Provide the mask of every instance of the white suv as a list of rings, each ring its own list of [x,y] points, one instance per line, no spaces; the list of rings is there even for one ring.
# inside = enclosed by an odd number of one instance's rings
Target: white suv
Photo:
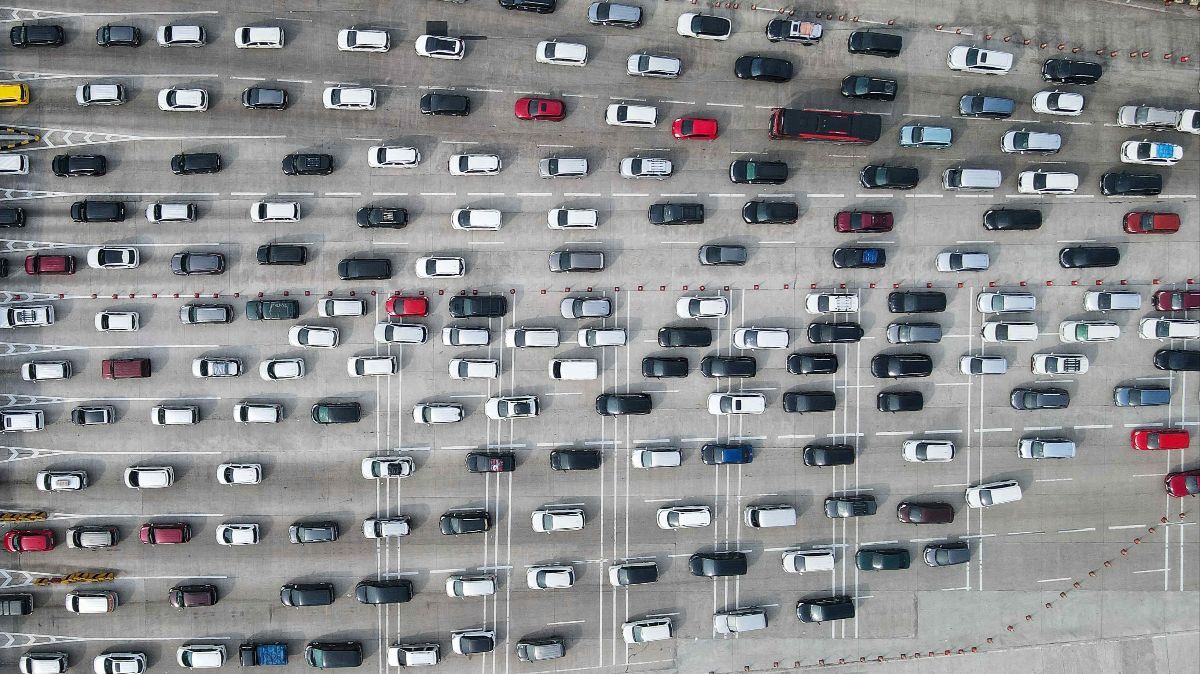
[[[635,156],[623,158],[620,165],[620,174],[626,178],[640,178],[665,179],[673,173],[673,165],[670,160],[659,158],[644,158]]]
[[[629,56],[627,62],[627,74],[637,76],[674,79],[679,76],[682,66],[680,59],[668,56],[662,56],[644,53],[637,53]]]
[[[257,223],[268,222],[297,222],[300,217],[300,208],[298,202],[255,202],[250,208],[250,217],[252,221]]]
[[[411,147],[389,146],[371,146],[368,150],[367,160],[370,167],[375,168],[400,167],[412,167],[418,165],[421,159],[419,149]]]
[[[448,166],[450,174],[456,176],[479,175],[496,175],[502,170],[502,161],[497,155],[489,154],[456,154],[449,157]]]
[[[285,36],[282,27],[240,27],[236,29],[234,36],[236,46],[241,49],[250,48],[282,48],[285,43]]]
[[[343,87],[335,86],[325,88],[323,95],[323,104],[326,109],[359,110],[374,110],[376,106],[376,92],[374,88],[366,87]]]
[[[387,52],[390,47],[389,34],[384,30],[375,30],[351,28],[339,31],[337,41],[339,51],[382,52]]]
[[[1018,176],[1018,192],[1025,194],[1074,194],[1079,187],[1079,178],[1077,174],[1066,172],[1051,172],[1039,170],[1035,171],[1023,171]]]
[[[806,298],[805,308],[808,314],[840,313],[845,312],[859,312],[860,301],[858,295],[847,293],[809,293]]]
[[[608,125],[617,126],[627,126],[651,128],[657,126],[657,110],[654,106],[619,104],[611,104],[606,108],[605,120]]]
[[[588,48],[583,44],[552,41],[543,41],[538,43],[535,53],[536,62],[557,65],[582,67],[586,65],[588,60]]]

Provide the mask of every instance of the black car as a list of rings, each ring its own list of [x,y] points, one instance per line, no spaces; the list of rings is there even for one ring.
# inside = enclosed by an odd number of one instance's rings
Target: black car
[[[625,563],[613,567],[615,571],[616,584],[620,586],[627,586],[654,583],[659,579],[659,570],[656,561],[644,562]]]
[[[1062,84],[1087,85],[1098,82],[1102,75],[1102,68],[1098,63],[1061,58],[1046,59],[1042,69],[1042,77],[1046,81]]]
[[[244,90],[242,94],[241,101],[243,106],[250,109],[261,109],[282,110],[287,108],[289,100],[287,91],[283,89],[252,87]]]
[[[125,207],[123,202],[86,200],[73,203],[70,210],[72,221],[77,222],[122,222],[125,218]]]
[[[895,80],[874,77],[863,75],[849,75],[843,79],[840,91],[841,95],[848,98],[889,101],[894,101],[899,87]]]
[[[811,444],[805,446],[803,450],[803,465],[822,467],[827,466],[850,465],[854,463],[855,455],[853,446],[843,444],[823,445]]]
[[[839,365],[838,355],[829,351],[828,353],[794,353],[789,355],[786,364],[787,371],[791,374],[799,375],[816,374],[833,374],[837,372]]]
[[[553,470],[594,470],[600,467],[602,459],[601,451],[594,449],[560,449],[550,452],[550,465]]]
[[[619,394],[608,393],[597,396],[595,404],[596,412],[603,416],[638,415],[649,414],[652,410],[652,401],[649,394],[641,393],[635,393]]]
[[[98,407],[76,407],[71,410],[70,417],[73,424],[80,425],[95,425],[108,423],[115,417],[115,409],[111,406],[100,406]]]
[[[900,55],[903,42],[902,36],[898,35],[871,31],[854,31],[848,37],[847,46],[848,52],[854,54],[865,54],[890,58]]]
[[[657,339],[659,347],[709,347],[712,342],[712,330],[706,327],[668,327],[660,328],[657,334]]]
[[[745,575],[747,571],[747,559],[744,553],[735,551],[727,552],[699,552],[692,555],[689,559],[688,567],[692,575],[704,577],[720,577]]]
[[[1176,371],[1200,371],[1200,351],[1177,349],[1160,349],[1153,355],[1153,363],[1154,367],[1161,370]]]
[[[832,263],[835,268],[880,268],[886,265],[886,250],[876,247],[843,247],[834,249],[832,256]]]
[[[176,275],[212,275],[224,273],[225,268],[225,258],[223,254],[217,253],[191,252],[181,252],[172,256],[170,266],[172,273]]]
[[[516,461],[515,454],[508,452],[472,452],[466,455],[465,464],[468,471],[474,473],[485,473],[508,472],[515,470]]]
[[[336,541],[339,536],[339,527],[337,523],[332,521],[301,521],[289,526],[289,538],[291,543],[298,544],[326,543]]]
[[[361,417],[361,406],[356,402],[321,402],[313,405],[311,409],[311,417],[313,422],[321,425],[334,424],[357,423]]]
[[[871,361],[871,369],[872,375],[878,378],[894,378],[925,377],[930,375],[932,371],[932,359],[926,354],[876,354]]]
[[[718,16],[706,14],[693,14],[688,25],[692,33],[701,37],[728,37],[731,33],[731,23],[729,19]]]
[[[245,307],[247,320],[288,320],[298,318],[300,311],[298,300],[283,300],[275,299],[273,300],[253,300],[247,301]]]
[[[745,80],[752,80],[776,83],[786,82],[792,79],[794,70],[791,62],[785,59],[768,57],[744,55],[735,60],[734,73],[737,78]]]
[[[269,265],[304,265],[307,260],[307,249],[304,245],[288,244],[265,244],[258,247],[256,257],[258,264]]]
[[[380,258],[347,258],[340,261],[338,265],[338,275],[341,280],[383,280],[390,279],[392,275],[391,260]]]
[[[1105,196],[1136,195],[1153,196],[1161,194],[1163,182],[1160,174],[1134,174],[1122,172],[1110,172],[1102,175],[1100,182],[1101,191]]]
[[[498,0],[500,6],[504,9],[526,11],[543,14],[552,13],[556,8],[556,4],[557,0]]]
[[[355,668],[361,666],[363,660],[362,647],[360,643],[355,641],[337,642],[319,642],[315,641],[307,644],[304,653],[306,663],[312,667],[320,669],[339,668]]]
[[[1120,263],[1120,252],[1118,248],[1110,246],[1069,246],[1060,249],[1059,260],[1060,266],[1067,269],[1076,268],[1111,267]]]
[[[52,171],[57,177],[103,176],[107,171],[107,163],[105,155],[75,155],[61,154],[54,157],[52,161]]]
[[[888,308],[891,313],[932,313],[945,311],[947,305],[946,294],[940,291],[894,291],[888,294]]]
[[[10,29],[10,42],[14,48],[24,48],[32,46],[47,46],[56,47],[65,44],[65,32],[61,26],[52,24],[20,24]]]
[[[490,514],[485,510],[452,510],[443,514],[439,521],[440,532],[445,535],[456,535],[482,533],[490,530]]]
[[[222,167],[221,158],[218,153],[210,152],[200,153],[182,153],[173,156],[170,162],[171,171],[176,175],[212,174],[220,171]]]
[[[1068,391],[1060,388],[1033,388],[1019,387],[1012,389],[1010,397],[1010,405],[1014,410],[1065,409],[1069,406],[1070,398]]]
[[[799,215],[799,207],[795,202],[787,201],[772,201],[752,200],[745,203],[742,210],[742,216],[744,221],[749,224],[792,224],[798,221]]]
[[[334,600],[334,589],[332,583],[287,583],[281,587],[280,598],[283,605],[291,607],[316,606],[324,606],[332,604]]]
[[[968,543],[961,542],[930,544],[926,545],[923,552],[923,558],[926,564],[931,567],[937,567],[955,565],[967,563],[970,559],[970,553]]]
[[[848,495],[837,497],[827,497],[824,501],[824,512],[828,518],[845,518],[876,515],[877,509],[877,504],[874,497],[870,495]]]
[[[0,207],[0,228],[19,228],[25,226],[26,219],[24,209],[20,207]]]
[[[332,155],[320,153],[293,153],[285,156],[281,163],[282,172],[286,175],[327,175],[332,174],[334,167]]]
[[[966,116],[999,119],[1011,117],[1015,110],[1015,101],[1009,98],[988,96],[981,94],[961,96],[959,104],[960,114]]]
[[[703,204],[697,203],[682,203],[666,202],[652,204],[648,209],[647,217],[651,224],[660,225],[702,224],[705,219],[705,210]]]
[[[357,211],[356,218],[357,226],[365,228],[386,228],[397,229],[404,228],[408,223],[408,214],[406,209],[389,207],[362,207]]]
[[[412,582],[406,579],[380,579],[376,580],[362,580],[355,586],[355,597],[361,604],[388,604],[405,603],[411,601],[414,593]]]
[[[470,99],[465,95],[430,93],[423,96],[420,100],[420,110],[422,114],[429,115],[458,116],[467,116],[470,112]]]
[[[452,298],[448,304],[448,311],[453,318],[502,317],[507,313],[508,305],[507,298],[501,295],[475,295],[469,296],[459,295]]]
[[[686,377],[689,372],[689,360],[685,357],[643,357],[641,365],[642,376],[650,378],[663,378]]]
[[[983,225],[985,229],[1002,231],[1035,230],[1041,227],[1043,220],[1041,211],[1034,209],[992,209],[985,212],[983,219]]]
[[[856,567],[860,570],[866,571],[871,570],[899,570],[908,569],[910,565],[910,553],[904,548],[883,548],[881,549],[860,549],[855,556]]]
[[[756,358],[749,356],[707,356],[700,362],[700,371],[703,376],[712,378],[717,377],[737,377],[742,378],[755,376],[757,371]]]
[[[810,343],[818,344],[831,343],[850,343],[860,341],[864,335],[864,329],[856,322],[816,322],[810,324],[807,330],[807,336]]]
[[[836,410],[836,397],[833,392],[817,391],[789,391],[784,394],[782,402],[784,411],[790,413],[830,412]]]
[[[797,618],[804,623],[818,623],[828,621],[849,619],[855,616],[854,600],[847,596],[832,596],[821,598],[797,601]]]
[[[752,445],[746,444],[739,444],[731,445],[725,444],[707,443],[702,446],[701,453],[702,461],[707,465],[719,465],[748,464],[752,462],[754,454]]]
[[[888,413],[919,411],[923,409],[923,395],[918,391],[886,391],[877,394],[877,410]]]
[[[748,258],[748,253],[746,247],[739,245],[728,245],[708,244],[700,247],[698,251],[698,258],[701,264],[707,266],[741,266],[745,264]]]
[[[141,32],[136,26],[107,24],[97,29],[96,34],[96,42],[98,46],[110,47],[114,46],[137,47],[141,42]]]
[[[774,161],[746,160],[737,160],[730,163],[730,180],[737,184],[750,184],[777,185],[785,183],[789,175],[788,165],[784,162]]]
[[[919,173],[916,167],[908,167],[881,165],[867,165],[860,171],[860,183],[864,188],[873,189],[911,189],[917,186],[919,179]]]

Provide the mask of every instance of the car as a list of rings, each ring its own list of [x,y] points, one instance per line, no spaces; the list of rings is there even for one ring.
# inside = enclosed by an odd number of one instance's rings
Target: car
[[[455,631],[451,632],[452,648],[456,654],[470,656],[477,653],[489,653],[495,648],[495,634],[494,630],[474,629]]]
[[[877,409],[882,412],[887,412],[891,413],[920,411],[923,407],[924,400],[921,391],[902,391],[894,390],[881,392],[877,396]]]
[[[24,410],[20,409],[14,410],[0,410],[0,432],[32,432],[44,430],[44,411],[40,409]]]
[[[833,519],[866,516],[874,515],[877,511],[877,504],[873,496],[867,495],[850,495],[837,497],[829,496],[824,501],[824,511],[827,517]]]
[[[168,25],[158,27],[156,34],[156,42],[163,47],[203,47],[207,41],[206,31],[202,26],[194,25]]]
[[[26,274],[31,275],[70,275],[75,273],[76,261],[73,255],[38,255],[30,255],[25,258],[24,267]]]
[[[557,471],[592,470],[598,469],[602,462],[602,453],[595,449],[557,449],[550,452],[550,468]]]
[[[953,138],[952,129],[946,127],[911,124],[900,127],[898,143],[900,147],[920,147],[934,149],[943,149],[951,146]]]
[[[602,271],[605,266],[605,257],[603,252],[591,250],[574,250],[566,249],[552,251],[548,256],[549,271],[554,272],[595,272]]]
[[[673,174],[673,162],[664,158],[632,156],[623,158],[620,164],[620,175],[625,178],[645,178],[661,180],[665,179]]]
[[[231,305],[223,304],[206,304],[190,303],[184,305],[180,308],[179,315],[182,324],[189,325],[195,324],[226,323],[233,322],[233,309]]]
[[[3,535],[3,548],[8,552],[14,553],[35,552],[47,552],[53,550],[55,546],[55,538],[53,530],[43,529],[11,529]]]
[[[447,308],[450,315],[455,318],[502,317],[507,313],[508,305],[507,298],[501,295],[485,295],[471,296],[459,295],[452,298],[449,302]]]
[[[469,575],[455,574],[448,577],[445,582],[447,596],[459,598],[485,596],[493,596],[496,591],[496,578],[493,574]]]
[[[444,535],[460,535],[487,532],[490,528],[491,520],[488,511],[479,509],[450,510],[440,517],[439,524],[440,531]]]
[[[887,101],[895,100],[899,86],[895,80],[862,75],[849,75],[842,80],[840,91],[841,95],[848,98]]]
[[[385,518],[368,518],[363,520],[362,527],[364,538],[371,539],[397,538],[411,534],[410,519],[404,516]]]
[[[335,170],[332,155],[320,153],[293,153],[285,156],[281,163],[281,170],[286,175],[329,175]]]
[[[251,26],[243,26],[234,30],[234,40],[236,48],[272,48],[276,49],[283,48],[285,41],[285,35],[282,28],[274,26],[265,26],[261,27]]]
[[[1045,60],[1041,73],[1045,81],[1063,84],[1086,85],[1095,83],[1101,78],[1102,70],[1100,64],[1090,62],[1064,58],[1053,58]]]
[[[225,256],[220,253],[198,252],[181,252],[173,255],[170,261],[170,267],[173,274],[178,275],[213,275],[225,273]]]
[[[287,320],[297,318],[300,314],[299,302],[295,300],[270,299],[248,300],[245,306],[247,320]]]
[[[578,209],[554,208],[547,211],[547,225],[550,229],[559,230],[590,229],[595,229],[598,221],[597,212],[593,209]]]
[[[311,407],[311,417],[313,422],[320,425],[334,424],[355,423],[359,421],[362,414],[360,405],[356,402],[319,402]]]
[[[458,176],[481,175],[497,175],[502,169],[502,161],[497,155],[489,154],[455,154],[450,156],[448,163],[450,175]]]
[[[1066,438],[1042,437],[1021,438],[1018,442],[1017,453],[1020,459],[1067,459],[1075,457],[1077,448],[1075,442]]]
[[[338,32],[337,42],[338,50],[343,51],[371,52],[380,53],[387,52],[390,48],[390,39],[387,31],[379,29],[368,29],[354,27],[347,29],[343,29]]]
[[[795,224],[799,217],[799,207],[796,202],[788,201],[774,201],[752,200],[745,203],[742,210],[742,218],[748,224]]]
[[[1152,142],[1148,140],[1141,141],[1127,141],[1122,143],[1120,153],[1121,163],[1169,166],[1176,164],[1183,158],[1183,148],[1179,145],[1168,143]]]
[[[1038,132],[1030,132],[1025,129],[1005,131],[1001,139],[1001,151],[1007,153],[1030,154],[1055,154],[1062,148],[1062,136],[1056,133]]]
[[[923,551],[923,560],[929,567],[938,567],[955,565],[967,563],[970,559],[969,544],[963,540],[959,542],[927,544]]]
[[[573,531],[582,530],[585,525],[585,515],[583,510],[579,508],[545,508],[532,511],[531,518],[531,524],[534,532],[541,533],[548,533],[560,531]]]
[[[703,505],[682,505],[678,506],[665,506],[658,509],[656,515],[656,521],[659,528],[663,530],[674,530],[688,528],[701,528],[709,526],[712,520],[709,506]]]
[[[924,322],[904,323],[894,322],[888,325],[886,335],[889,343],[896,344],[927,343],[940,343],[944,331],[939,323]]]
[[[336,541],[339,535],[339,527],[336,522],[328,521],[301,521],[293,524],[289,527],[289,539],[292,544],[300,544],[328,543]]]
[[[528,395],[524,396],[493,397],[488,399],[484,409],[488,418],[495,420],[505,420],[536,417],[540,408],[537,396]]]
[[[905,500],[898,504],[896,512],[898,521],[903,523],[922,524],[948,524],[953,522],[954,514],[953,508],[949,503],[939,502],[918,502]]]
[[[638,6],[612,2],[594,2],[588,7],[587,16],[589,23],[596,25],[616,26],[632,29],[641,25],[642,11]]]
[[[97,674],[144,674],[147,670],[147,659],[145,654],[140,652],[119,652],[117,653],[107,653],[96,656],[93,661],[93,671]]]
[[[1158,290],[1152,296],[1152,302],[1155,308],[1160,311],[1180,311],[1192,309],[1200,309],[1200,291]]]
[[[1064,354],[1043,353],[1033,355],[1031,359],[1031,370],[1036,374],[1082,374],[1087,372],[1089,368],[1088,358],[1082,354]]]
[[[705,210],[703,204],[697,203],[686,203],[663,202],[653,204],[648,208],[647,218],[650,223],[656,225],[671,225],[704,224]]]
[[[908,353],[900,354],[877,354],[871,358],[871,369],[872,375],[878,378],[901,378],[929,376],[932,372],[932,359],[924,354]]]
[[[902,445],[902,458],[908,462],[951,462],[954,456],[955,448],[953,442],[946,440],[905,440]]]
[[[1161,194],[1163,183],[1162,176],[1157,174],[1134,174],[1123,172],[1109,172],[1101,175],[1100,184],[1101,192],[1106,196],[1126,196],[1130,195],[1155,196]]]
[[[215,536],[218,544],[226,546],[234,546],[255,545],[259,543],[260,539],[259,525],[252,523],[239,523],[237,524],[222,524],[217,526],[215,530]]]
[[[521,327],[517,328],[510,328],[505,331],[505,345],[511,348],[550,348],[557,347],[560,343],[557,329],[552,328]]]
[[[644,447],[635,449],[630,453],[632,466],[645,469],[663,467],[675,467],[682,464],[682,452],[678,448],[668,447],[658,447],[648,448]]]
[[[1120,328],[1116,323],[1109,321],[1062,321],[1059,326],[1059,336],[1062,343],[1085,342],[1102,342],[1116,340],[1120,334]]]
[[[736,160],[731,162],[729,174],[731,182],[738,184],[765,185],[779,185],[785,183],[789,175],[789,168],[785,162],[777,161],[747,160]]]
[[[304,360],[300,358],[267,359],[260,363],[259,373],[263,380],[274,381],[303,378],[306,372]]]
[[[386,280],[391,278],[392,272],[391,261],[385,258],[344,258],[338,264],[338,275],[341,280]]]
[[[90,83],[77,86],[75,95],[77,104],[83,107],[96,105],[107,106],[124,104],[126,100],[126,93],[123,85],[117,84]]]
[[[335,327],[304,325],[296,325],[289,329],[288,338],[289,344],[296,347],[309,348],[333,348],[339,344],[340,336],[339,330]]]
[[[275,403],[259,403],[239,402],[233,406],[233,417],[236,422],[243,423],[277,423],[283,419],[283,408],[281,404]]]
[[[324,89],[322,99],[325,110],[375,110],[377,103],[377,91],[373,88],[367,87],[330,86]]]
[[[855,450],[851,445],[843,444],[809,444],[804,447],[802,457],[804,465],[818,467],[845,465],[852,465],[855,460]]]
[[[1040,229],[1042,223],[1042,213],[1036,209],[990,209],[984,213],[983,222],[984,228],[988,230],[1009,231],[1024,231]]]
[[[652,410],[652,398],[646,393],[627,393],[621,394],[607,393],[597,396],[595,406],[596,412],[602,416],[641,415],[649,414]]]
[[[643,377],[652,378],[664,378],[687,377],[689,370],[689,360],[685,357],[643,357],[641,364],[641,372]]]
[[[775,18],[768,22],[765,29],[766,38],[771,42],[778,42],[783,41],[799,43],[806,46],[811,46],[818,43],[824,33],[822,24],[813,22],[779,18]]]
[[[860,341],[865,333],[862,327],[856,322],[846,321],[842,322],[818,322],[810,323],[806,333],[810,343],[818,344],[835,343],[851,343]]]
[[[422,403],[413,406],[413,421],[420,424],[431,424],[454,423],[462,421],[465,415],[462,405],[455,403]]]
[[[852,54],[863,54],[890,58],[900,56],[903,40],[901,35],[871,31],[852,31],[847,40],[847,51]]]
[[[125,469],[123,476],[124,483],[127,487],[137,489],[165,488],[171,486],[174,482],[174,472],[171,466],[132,466]]]
[[[830,351],[821,353],[794,353],[789,355],[786,362],[786,368],[789,373],[797,375],[818,374],[833,374],[838,371],[839,363],[838,356]]]
[[[62,360],[54,361],[34,361],[21,364],[21,378],[25,381],[47,381],[69,379],[73,373],[73,367],[70,361]]]
[[[718,415],[762,414],[766,407],[765,395],[758,393],[722,393],[718,392],[709,394],[707,408],[710,414]]]
[[[935,259],[935,268],[940,272],[986,271],[990,266],[990,255],[985,252],[944,252],[938,254]]]
[[[287,583],[280,587],[280,601],[284,606],[295,607],[327,606],[332,604],[335,598],[333,584],[324,582],[314,583]]]
[[[347,374],[352,377],[377,376],[389,376],[395,374],[399,369],[399,361],[397,356],[379,355],[377,356],[354,356],[347,359]]]
[[[588,59],[588,50],[585,44],[549,40],[539,42],[535,50],[535,60],[540,63],[556,65],[581,67],[586,66]],[[552,7],[555,0],[548,0]]]
[[[96,42],[98,46],[109,47],[115,46],[138,47],[141,42],[141,34],[137,26],[106,24],[96,30]]]
[[[452,379],[494,379],[499,377],[501,369],[500,361],[491,359],[475,359],[455,358],[450,361],[448,369],[449,375]]]
[[[140,255],[137,248],[129,247],[97,247],[88,249],[87,258],[87,263],[90,268],[97,269],[130,269],[137,268],[140,264]]]
[[[251,221],[256,223],[265,222],[271,223],[280,222],[297,222],[300,218],[300,205],[296,202],[254,202],[249,211]]]
[[[681,318],[714,318],[725,317],[729,315],[729,303],[726,297],[719,296],[686,296],[679,298],[676,302],[676,314]]]
[[[1018,481],[1010,479],[981,484],[968,487],[965,493],[965,500],[969,507],[976,508],[986,508],[995,505],[1019,501],[1022,496],[1022,491]]]
[[[427,115],[450,116],[466,116],[470,114],[471,107],[469,97],[464,95],[443,93],[429,93],[421,97],[419,107],[421,114]]]
[[[750,328],[738,328],[734,330],[732,337],[733,347],[740,349],[786,349],[790,341],[789,331],[784,328],[762,328],[752,327]]]
[[[741,266],[745,264],[748,258],[747,248],[740,245],[722,245],[711,244],[701,246],[698,250],[698,259],[703,266]]]
[[[54,306],[50,304],[43,304],[33,305],[23,304],[19,306],[5,305],[0,307],[0,329],[8,329],[20,327],[32,327],[53,325],[55,318]]]
[[[1117,126],[1146,128],[1154,130],[1165,130],[1177,128],[1182,115],[1179,111],[1144,105],[1126,105],[1118,108],[1117,115]]]
[[[17,670],[22,674],[65,674],[69,667],[69,655],[63,652],[31,651],[22,654],[17,664]],[[32,595],[26,595],[30,600],[30,613],[32,609]]]
[[[464,231],[498,231],[502,225],[502,212],[497,209],[455,209],[450,216],[451,225],[453,229]]]
[[[893,570],[902,570],[910,567],[910,556],[908,550],[901,548],[883,548],[881,549],[859,549],[855,556],[856,569],[864,571]]]
[[[0,228],[24,228],[26,221],[26,217],[25,210],[20,207],[0,207]]]
[[[856,269],[863,268],[870,269],[881,268],[886,265],[886,252],[883,248],[875,247],[840,247],[834,249],[832,256],[832,263],[835,268],[847,268]]]
[[[425,256],[417,258],[414,265],[416,275],[420,278],[459,278],[465,275],[466,269],[465,260],[460,257],[436,256]]]
[[[672,56],[643,53],[636,53],[629,56],[627,60],[627,74],[634,76],[650,77],[672,79],[678,77],[682,69],[682,63],[680,59]],[[708,120],[713,122],[713,132],[715,138],[715,120]]]
[[[242,372],[242,364],[240,360],[235,358],[220,358],[203,357],[192,359],[192,372],[194,377],[210,377],[215,378],[239,376]]]
[[[226,485],[250,485],[259,484],[262,479],[262,465],[257,463],[250,464],[222,463],[217,467],[216,478],[219,484]]]
[[[796,610],[798,619],[803,623],[817,623],[854,618],[855,610],[853,598],[846,596],[829,596],[798,601]]]
[[[746,574],[748,565],[746,554],[738,551],[717,552],[699,552],[692,554],[688,561],[689,572],[694,576],[714,578],[718,577],[741,576]]]
[[[985,74],[1006,74],[1011,70],[1014,59],[1012,53],[959,45],[951,48],[947,55],[947,65],[951,70]]]
[[[1162,233],[1167,234],[1177,232],[1181,225],[1181,217],[1175,213],[1166,213],[1142,211],[1136,211],[1125,214],[1122,221],[1124,231],[1133,234],[1157,234]]]
[[[747,55],[743,55],[736,60],[734,66],[734,74],[738,79],[777,83],[783,83],[792,80],[794,70],[791,61],[781,58]]]
[[[555,157],[543,158],[539,163],[539,173],[542,178],[584,178],[588,172],[588,160],[583,157]]]
[[[190,541],[191,535],[190,525],[182,523],[146,523],[141,526],[139,533],[139,539],[144,544],[157,545],[184,544]]]
[[[1050,387],[1016,387],[1011,391],[1010,404],[1013,409],[1018,410],[1064,409],[1069,406],[1070,396],[1066,389]]]
[[[945,293],[938,291],[894,291],[888,294],[888,308],[890,313],[933,313],[945,311],[947,302]]]
[[[784,411],[790,413],[802,413],[828,412],[836,410],[836,397],[834,393],[823,391],[791,391],[783,393],[782,406]]]
[[[166,88],[159,90],[157,99],[159,109],[163,111],[194,112],[202,112],[207,110],[208,104],[208,94],[205,89],[195,88]]]
[[[996,292],[986,291],[980,293],[977,297],[977,308],[980,312],[985,314],[1024,311],[1034,311],[1037,306],[1036,296],[1027,292],[1008,292],[1000,291]]]
[[[727,18],[706,14],[689,12],[683,14],[678,18],[676,27],[678,35],[711,40],[727,40],[731,34],[732,30],[731,22]]]
[[[1032,100],[1032,109],[1037,113],[1065,116],[1077,116],[1081,114],[1084,108],[1085,99],[1082,94],[1054,90],[1050,91],[1042,91],[1035,94]]]
[[[751,444],[727,444],[705,443],[701,449],[702,461],[708,465],[747,464],[752,462],[754,453]]]
[[[1176,130],[1186,133],[1196,135],[1200,134],[1200,110],[1196,109],[1184,109],[1180,115],[1179,121],[1176,126]]]
[[[34,480],[35,487],[39,491],[55,492],[62,491],[79,491],[85,489],[88,485],[88,475],[86,471],[80,470],[42,470],[37,473]]]
[[[867,165],[860,172],[859,182],[866,189],[911,189],[917,186],[919,179],[919,173],[917,168],[913,167],[891,166],[887,165]]]
[[[10,28],[10,43],[15,48],[25,48],[33,46],[48,47],[57,47],[65,44],[65,33],[62,26],[54,24],[28,24],[22,23]]]
[[[383,207],[361,207],[356,214],[356,222],[359,227],[366,228],[381,228],[400,229],[405,227],[408,222],[408,212],[405,208]]]
[[[710,140],[716,139],[718,135],[718,124],[717,120],[709,118],[683,117],[675,119],[672,125],[672,136],[677,139]]]
[[[1188,430],[1180,428],[1143,428],[1130,431],[1130,442],[1133,449],[1145,451],[1156,450],[1164,450],[1187,449],[1190,444],[1190,435]]]
[[[835,231],[845,233],[876,233],[889,232],[893,230],[894,217],[891,212],[857,211],[839,211],[834,218]]]
[[[218,153],[210,152],[201,152],[199,153],[183,153],[174,155],[170,162],[171,172],[176,175],[191,175],[212,174],[220,172],[222,165],[221,157]]]
[[[657,108],[649,105],[635,105],[618,103],[608,105],[605,112],[605,123],[611,126],[627,126],[649,128],[655,127],[657,123]]]
[[[355,587],[355,597],[360,604],[377,605],[404,603],[411,601],[414,593],[412,581],[401,578],[391,579],[371,579],[359,581]]]
[[[467,454],[465,461],[468,472],[480,473],[512,472],[516,466],[516,455],[511,452],[472,452]]]
[[[736,377],[743,378],[756,376],[757,368],[756,359],[751,356],[707,356],[700,362],[700,371],[703,376],[712,378],[717,377]],[[645,376],[646,368],[644,359],[643,364],[643,375]]]
[[[368,148],[367,157],[368,166],[374,168],[405,167],[417,166],[421,160],[421,155],[418,149],[413,147],[377,145]]]
[[[460,60],[465,56],[465,41],[460,38],[452,37],[424,34],[418,36],[415,42],[415,50],[418,55],[437,59]]]
[[[1011,117],[1015,110],[1015,101],[1009,98],[989,96],[983,94],[963,95],[959,102],[959,111],[962,116],[969,117],[976,117],[992,119],[1002,119]]]
[[[152,407],[150,416],[152,424],[157,425],[191,425],[199,422],[199,409],[194,406],[172,406],[158,405]]]
[[[821,549],[799,550],[785,550],[782,555],[782,564],[785,572],[790,573],[833,572],[835,565],[835,555],[833,549],[823,548]]]
[[[559,99],[532,97],[521,97],[514,103],[514,113],[517,118],[522,120],[545,121],[562,121],[566,115],[566,108],[564,102]]]
[[[1173,472],[1166,475],[1164,479],[1164,487],[1168,495],[1175,497],[1194,496],[1200,494],[1200,470],[1190,470],[1192,471]]]
[[[1153,355],[1153,363],[1156,369],[1172,371],[1200,371],[1200,351],[1176,349],[1160,349]]]
[[[1200,321],[1194,320],[1171,318],[1161,318],[1152,317],[1140,319],[1138,336],[1145,339],[1193,339],[1200,338]]]
[[[58,177],[79,177],[83,176],[94,177],[104,176],[107,172],[107,161],[105,155],[81,155],[59,154],[52,159],[51,166],[52,172]]]
[[[565,656],[565,641],[557,636],[539,639],[523,638],[516,643],[516,654],[519,661],[524,662],[536,662],[557,659]]]

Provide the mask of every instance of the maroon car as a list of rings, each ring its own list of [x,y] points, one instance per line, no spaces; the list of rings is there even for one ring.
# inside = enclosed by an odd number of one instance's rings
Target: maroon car
[[[902,501],[897,508],[897,517],[900,522],[916,524],[947,524],[953,522],[954,514],[953,508],[950,504],[942,502],[924,502]]]
[[[1160,311],[1176,311],[1196,309],[1200,309],[1200,291],[1161,290],[1155,292],[1152,297],[1155,308]]]
[[[143,544],[180,544],[187,543],[190,539],[190,527],[185,523],[145,523],[140,530],[140,539]]]
[[[28,275],[70,275],[76,272],[76,261],[73,255],[30,255],[26,257],[24,265],[25,271]]]
[[[215,586],[208,584],[174,586],[169,590],[169,604],[177,609],[210,606],[217,604],[217,592]]]
[[[841,211],[835,215],[835,230],[843,233],[857,233],[888,232],[893,229],[894,219],[892,212],[851,211]]]

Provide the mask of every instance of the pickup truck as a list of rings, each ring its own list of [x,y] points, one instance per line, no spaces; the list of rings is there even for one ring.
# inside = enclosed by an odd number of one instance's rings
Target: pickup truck
[[[1035,354],[1031,360],[1031,370],[1037,374],[1082,374],[1088,372],[1089,362],[1086,356],[1082,354],[1050,354]]]
[[[288,660],[286,643],[249,643],[241,644],[239,649],[240,659],[242,667],[253,666],[271,666],[286,665]]]
[[[32,327],[52,325],[54,321],[54,306],[48,305],[24,305],[14,306],[10,305],[0,306],[0,328]]]

